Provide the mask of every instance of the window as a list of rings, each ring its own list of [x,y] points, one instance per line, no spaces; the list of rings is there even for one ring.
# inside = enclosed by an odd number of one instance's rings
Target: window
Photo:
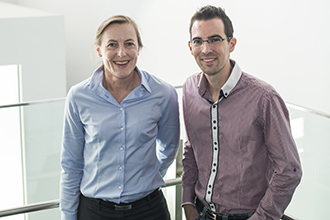
[[[22,158],[21,137],[20,114],[20,107],[0,107],[0,138],[1,142],[0,149],[0,168],[1,182],[0,193],[1,197],[0,204],[1,209],[5,209],[23,205],[24,198],[23,197],[23,173]],[[5,66],[0,66],[0,106],[7,105],[20,102],[20,65],[7,65]],[[16,216],[8,217],[4,219],[17,220],[24,219],[24,215],[18,215]]]

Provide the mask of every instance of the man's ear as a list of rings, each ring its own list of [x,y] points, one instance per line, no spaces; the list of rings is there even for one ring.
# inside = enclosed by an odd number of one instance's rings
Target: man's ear
[[[191,53],[192,55],[192,47],[190,43],[188,41],[188,46]]]
[[[237,39],[236,38],[232,38],[229,42],[229,47],[230,45],[229,51],[232,52],[234,51],[237,41]]]

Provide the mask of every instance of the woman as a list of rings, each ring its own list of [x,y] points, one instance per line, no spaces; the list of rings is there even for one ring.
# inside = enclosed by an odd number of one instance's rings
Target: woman
[[[102,59],[103,65],[96,70],[91,77],[72,87],[69,92],[66,100],[64,130],[61,163],[62,168],[61,179],[60,206],[62,214],[62,219],[94,220],[113,219],[170,219],[166,202],[162,193],[159,188],[164,185],[163,178],[167,169],[175,158],[177,152],[179,140],[179,119],[177,95],[175,90],[172,86],[140,69],[136,66],[137,60],[142,43],[137,26],[129,17],[119,15],[111,17],[102,23],[97,31],[95,43],[98,56]]]

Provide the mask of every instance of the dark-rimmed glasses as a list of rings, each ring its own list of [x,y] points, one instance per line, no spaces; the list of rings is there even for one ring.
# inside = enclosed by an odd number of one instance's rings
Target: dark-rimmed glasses
[[[218,45],[223,41],[227,39],[225,38],[224,38],[219,35],[215,36],[213,36],[208,38],[207,40],[203,40],[200,38],[195,38],[188,42],[190,43],[192,47],[197,48],[202,46],[204,42],[206,42],[211,46],[216,46]],[[228,41],[232,38],[230,37],[231,38],[227,38]]]

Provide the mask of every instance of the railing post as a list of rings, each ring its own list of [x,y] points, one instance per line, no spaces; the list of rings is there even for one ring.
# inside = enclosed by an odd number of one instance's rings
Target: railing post
[[[182,184],[178,184],[177,186],[176,184],[176,188],[175,207],[175,212],[176,220],[182,220],[182,209],[181,205],[182,201]],[[181,178],[182,174],[182,166],[183,148],[183,140],[180,140],[180,143],[178,152],[176,160],[176,178]]]

